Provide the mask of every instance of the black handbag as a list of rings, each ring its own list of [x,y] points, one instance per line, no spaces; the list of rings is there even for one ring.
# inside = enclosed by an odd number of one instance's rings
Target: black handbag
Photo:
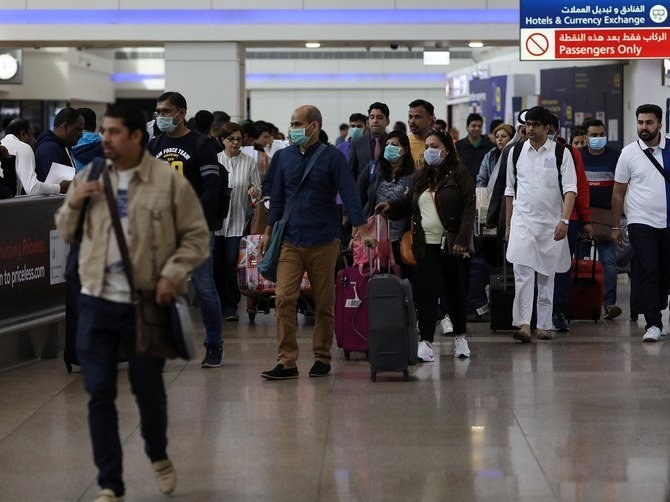
[[[128,247],[122,227],[108,169],[104,169],[103,174],[105,195],[113,226],[123,263],[124,269],[130,288],[133,302],[136,308],[136,332],[135,351],[136,355],[169,359],[180,357],[187,360],[195,356],[193,329],[189,311],[184,308],[185,303],[182,299],[178,299],[169,306],[160,305],[156,301],[156,290],[136,290],[134,284],[132,264],[130,259]]]

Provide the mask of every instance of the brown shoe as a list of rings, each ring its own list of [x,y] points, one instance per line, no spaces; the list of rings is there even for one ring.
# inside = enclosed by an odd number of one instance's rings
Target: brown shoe
[[[553,339],[553,335],[550,331],[539,329],[537,331],[537,338],[540,340],[549,340]]]
[[[520,329],[513,334],[513,338],[522,342],[523,343],[531,343],[531,332],[529,324],[525,324],[520,327]]]
[[[605,314],[604,319],[613,319],[617,317],[622,314],[622,309],[616,305],[609,305],[605,310]]]

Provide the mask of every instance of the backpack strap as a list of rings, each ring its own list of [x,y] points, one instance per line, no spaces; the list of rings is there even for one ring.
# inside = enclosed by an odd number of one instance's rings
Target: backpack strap
[[[87,181],[94,181],[99,178],[106,164],[106,159],[96,157],[90,162],[91,167],[87,177]],[[80,242],[83,234],[83,227],[85,219],[85,215],[90,202],[90,197],[84,200],[77,226],[73,239]]]
[[[563,200],[564,200],[563,186],[562,181],[562,173],[561,168],[565,150],[566,148],[562,144],[557,142],[556,147],[555,153],[558,175],[558,181],[560,193]],[[571,147],[568,148],[571,148],[570,152],[574,160],[574,155]],[[575,164],[576,167],[576,161]]]
[[[514,146],[512,152],[513,169],[514,179],[514,195],[516,199],[518,182],[517,184],[517,165],[523,146],[524,141],[517,142]]]
[[[162,138],[163,137],[165,133],[162,133],[158,135],[153,137],[148,143],[146,147],[146,148],[154,157],[156,154],[156,146]]]

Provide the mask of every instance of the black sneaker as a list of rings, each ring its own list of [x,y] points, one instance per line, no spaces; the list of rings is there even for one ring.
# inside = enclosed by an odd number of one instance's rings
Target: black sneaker
[[[222,364],[223,353],[223,349],[222,345],[206,344],[206,354],[204,358],[201,363],[201,368],[209,368],[220,367]]]
[[[261,373],[262,378],[269,380],[276,380],[293,379],[298,378],[299,374],[297,367],[289,368],[285,368],[285,366],[281,364],[277,364],[272,370],[266,371]]]
[[[320,361],[316,361],[312,367],[309,372],[309,377],[321,377],[328,376],[329,372],[330,372],[331,368],[330,364],[327,364]]]
[[[552,316],[552,321],[555,328],[557,332],[568,332],[569,328],[568,323],[563,313],[557,313]]]
[[[237,311],[230,311],[224,315],[225,320],[235,322],[239,321],[239,315]]]

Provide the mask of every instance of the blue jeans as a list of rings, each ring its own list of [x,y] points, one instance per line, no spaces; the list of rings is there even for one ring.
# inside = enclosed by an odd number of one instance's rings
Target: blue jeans
[[[614,242],[598,242],[597,247],[599,260],[603,267],[604,279],[604,299],[603,304],[605,308],[616,304],[617,298],[617,275],[616,252],[616,246]]]
[[[212,255],[213,257],[213,266],[214,278],[220,301],[221,308],[224,315],[237,312],[241,296],[237,281],[238,275],[239,248],[241,237],[231,237],[215,236]]]
[[[220,302],[219,297],[214,280],[212,259],[211,255],[199,266],[193,270],[191,280],[195,291],[195,295],[200,306],[200,310],[203,323],[205,330],[205,345],[222,345],[223,341],[221,329],[222,317]],[[213,234],[211,234],[210,241],[210,250],[213,250]]]
[[[125,490],[122,478],[122,449],[119,436],[117,411],[114,403],[117,395],[117,369],[120,347],[124,347],[128,356],[128,374],[132,390],[139,408],[142,436],[145,442],[145,452],[152,462],[166,459],[167,403],[162,372],[165,363],[164,359],[134,356],[135,332],[135,307],[130,304],[117,303],[86,295],[79,295],[79,319],[76,346],[85,388],[89,395],[88,410],[88,420],[95,464],[98,469],[98,483],[100,487],[112,489],[117,495],[123,495]]]

